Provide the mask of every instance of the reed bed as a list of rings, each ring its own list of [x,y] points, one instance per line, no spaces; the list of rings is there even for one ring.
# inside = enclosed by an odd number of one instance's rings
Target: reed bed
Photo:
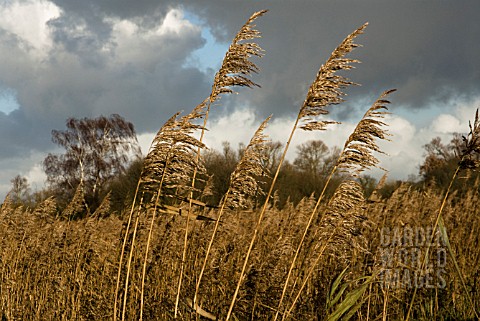
[[[113,316],[113,304],[119,256],[125,229],[125,218],[113,215],[106,218],[93,218],[71,221],[27,209],[2,208],[0,226],[0,309],[4,320],[111,320]],[[369,226],[364,228],[362,236],[367,246],[367,253],[351,246],[350,253],[341,251],[348,261],[338,259],[338,251],[325,252],[317,264],[290,316],[291,320],[324,320],[328,315],[326,302],[332,283],[343,269],[348,266],[348,281],[368,274],[377,265],[382,267],[376,257],[382,249],[379,234],[382,228],[432,226],[441,201],[438,190],[432,189],[422,193],[402,185],[390,198],[367,204],[361,212],[368,218]],[[285,277],[305,224],[315,203],[313,199],[306,199],[296,206],[290,203],[282,209],[268,208],[263,224],[233,315],[240,320],[266,320],[274,317]],[[247,245],[258,213],[239,210],[229,210],[224,213],[222,223],[213,243],[198,294],[198,306],[219,320],[225,319]],[[161,215],[155,224],[154,235],[145,281],[145,297],[144,318],[151,320],[173,320],[181,255],[183,248],[182,238],[185,218],[179,216]],[[480,197],[477,187],[461,197],[447,202],[443,214],[454,253],[476,307],[480,304],[479,284],[480,256],[478,249],[480,221],[477,208]],[[440,289],[420,289],[412,309],[415,320],[475,320],[451,259],[447,259],[445,270],[446,286]],[[189,306],[195,293],[197,275],[203,264],[203,260],[215,223],[194,220],[189,235],[190,250],[186,262],[186,280],[177,318],[181,320],[195,320],[204,318]],[[381,319],[385,315],[387,320],[401,320],[405,318],[413,289],[391,289],[385,294],[380,282],[373,284],[368,294],[369,302],[364,302],[354,319],[367,320]],[[132,277],[126,316],[129,321],[138,319],[144,245],[137,247],[137,255],[132,264]],[[316,244],[317,236],[315,230],[307,238],[305,249],[300,255],[301,264],[295,272],[299,279],[313,263],[321,249]],[[149,217],[144,217],[139,224],[138,244],[144,244],[148,235]]]

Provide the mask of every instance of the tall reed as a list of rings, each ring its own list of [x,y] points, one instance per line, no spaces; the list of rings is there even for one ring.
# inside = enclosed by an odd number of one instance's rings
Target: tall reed
[[[190,190],[189,213],[191,210],[196,178],[200,162],[200,151],[204,146],[202,142],[211,105],[223,94],[233,92],[233,87],[251,87],[258,86],[246,76],[258,71],[258,67],[253,63],[249,61],[249,57],[256,56],[261,57],[263,50],[255,43],[246,41],[260,37],[260,32],[254,28],[253,22],[267,11],[263,10],[255,13],[251,16],[235,37],[223,61],[222,66],[215,76],[211,94],[188,115],[183,117],[180,123],[176,121],[177,114],[173,117],[162,127],[152,143],[149,154],[146,159],[146,164],[142,172],[142,176],[138,182],[127,225],[120,258],[114,307],[114,321],[117,317],[118,295],[124,253],[138,194],[143,186],[148,189],[152,182],[160,181],[156,195],[151,225],[147,242],[147,246],[144,263],[146,261],[157,207],[166,173],[169,167],[173,166],[171,176],[182,180],[182,183],[168,184],[164,187],[171,188],[173,187]],[[193,161],[190,157],[188,162],[178,157],[179,163],[170,158],[176,158],[177,149],[171,154],[173,146],[182,141],[176,137],[168,137],[163,131],[171,130],[176,128],[175,135],[186,139],[183,144],[198,147],[196,154],[189,150],[188,155],[195,155]],[[175,318],[177,314],[187,246],[189,214],[187,216],[182,261],[175,307]],[[195,139],[191,134],[192,129],[201,129],[200,139]],[[204,118],[203,126],[195,125],[189,121],[198,118]],[[193,168],[193,173],[188,180],[183,176],[186,168]],[[143,308],[143,289],[141,295],[141,319]],[[142,284],[143,288],[145,274],[143,271]],[[125,294],[128,290],[128,282],[125,286]],[[165,192],[163,196],[168,196]]]
[[[144,293],[144,287],[148,255],[153,232],[155,219],[160,199],[163,190],[176,190],[175,194],[185,195],[194,193],[195,186],[188,186],[191,176],[198,171],[205,173],[205,168],[199,164],[197,157],[196,148],[201,149],[207,147],[193,136],[194,132],[204,127],[192,123],[197,119],[203,117],[205,104],[204,102],[197,106],[188,114],[184,116],[178,121],[171,122],[172,126],[168,126],[159,132],[154,139],[154,145],[151,151],[145,160],[144,171],[145,175],[143,179],[147,187],[150,185],[157,185],[151,221],[147,240],[142,273],[141,290],[140,321],[143,319]],[[157,177],[161,177],[159,182]]]
[[[318,116],[329,114],[325,107],[337,104],[343,101],[342,96],[345,95],[341,90],[355,83],[342,76],[336,74],[336,72],[353,68],[352,63],[358,62],[357,60],[345,58],[345,56],[358,46],[353,41],[367,27],[366,23],[348,36],[333,52],[325,64],[321,66],[317,74],[316,78],[310,86],[305,99],[300,109],[281,157],[275,174],[272,181],[264,204],[258,218],[242,268],[226,319],[228,321],[231,317],[233,309],[248,263],[259,229],[262,220],[266,210],[282,165],[294,134],[298,126],[305,130],[325,130],[328,124],[338,123],[333,121],[319,120]]]
[[[341,183],[328,203],[326,209],[325,216],[319,229],[320,231],[318,237],[319,251],[313,263],[308,270],[300,287],[294,299],[289,308],[285,310],[282,316],[282,320],[287,320],[299,299],[302,292],[313,273],[325,251],[333,248],[337,254],[346,251],[350,251],[353,249],[350,245],[358,235],[356,233],[358,226],[356,226],[353,218],[358,217],[358,212],[363,206],[365,201],[362,187],[358,182],[348,179]],[[328,246],[334,243],[334,246]]]
[[[385,110],[387,109],[386,105],[390,102],[384,98],[396,90],[388,90],[383,93],[366,112],[352,133],[348,138],[340,155],[326,182],[304,229],[302,237],[298,245],[293,259],[290,266],[282,292],[275,319],[277,318],[280,312],[282,302],[285,296],[289,281],[297,259],[308,232],[322,200],[327,187],[334,174],[338,169],[349,172],[352,177],[356,177],[364,170],[375,166],[379,163],[378,159],[373,155],[372,151],[383,153],[378,146],[374,139],[387,139],[389,134],[382,127],[386,125],[382,120],[387,113]]]
[[[246,76],[259,71],[257,65],[249,60],[252,56],[263,57],[263,49],[257,44],[249,41],[260,37],[261,33],[255,29],[254,21],[259,17],[265,14],[268,10],[263,10],[254,13],[241,28],[234,38],[223,60],[221,67],[215,76],[210,96],[205,100],[206,104],[206,108],[204,116],[203,128],[201,132],[199,141],[203,143],[204,134],[212,104],[220,98],[220,95],[233,93],[233,87],[260,87]],[[184,246],[182,254],[182,259],[175,306],[175,318],[177,315],[179,302],[187,252],[189,223],[189,215],[187,215],[184,237]],[[191,187],[195,186],[197,172],[194,171],[191,183]],[[190,214],[192,207],[193,195],[191,192],[188,211]],[[198,148],[196,161],[198,164],[200,157],[200,150]]]
[[[136,189],[134,195],[133,200],[131,204],[124,235],[118,266],[118,269],[116,282],[116,286],[114,294],[114,301],[113,320],[116,321],[117,319],[118,302],[118,298],[120,286],[121,274],[123,265],[123,261],[124,257],[131,226],[135,208],[136,205],[140,208],[142,204],[143,196],[141,200],[137,205],[137,199],[141,188],[140,188],[144,181],[140,178],[137,183]],[[172,126],[175,120],[179,113],[177,113],[165,122],[165,123],[160,129],[156,136],[157,137],[164,127]],[[151,152],[154,144],[153,140],[149,149],[149,153]],[[143,176],[144,169],[142,167],[142,172],[140,176]],[[124,294],[126,297],[126,290]]]
[[[205,148],[205,146],[193,137],[191,134],[201,126],[190,123],[191,121],[201,116],[201,110],[203,106],[199,105],[189,114],[177,120],[179,113],[177,113],[168,120],[161,128],[153,140],[150,150],[145,159],[144,164],[137,188],[137,191],[142,190],[142,196],[137,207],[136,216],[130,253],[127,263],[127,272],[125,281],[124,302],[122,313],[122,321],[125,317],[125,312],[129,281],[130,266],[133,258],[133,250],[136,240],[139,218],[141,213],[144,199],[148,202],[153,202],[153,213],[147,243],[145,257],[145,263],[148,256],[148,252],[156,213],[159,200],[162,193],[163,189],[172,190],[184,187],[189,180],[189,176],[193,172],[193,168],[196,164],[193,160],[195,156],[193,149],[197,147]],[[134,199],[130,213],[121,256],[121,263],[136,203]],[[143,299],[143,286],[142,285],[140,317],[142,317]],[[144,281],[145,273],[142,276],[142,284]],[[149,195],[148,199],[144,198]]]

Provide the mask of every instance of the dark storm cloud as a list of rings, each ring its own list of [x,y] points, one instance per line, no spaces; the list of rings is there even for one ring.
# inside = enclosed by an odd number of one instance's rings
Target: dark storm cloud
[[[63,16],[52,20],[48,22],[52,35],[52,39],[56,45],[61,47],[68,52],[77,55],[85,64],[98,67],[104,64],[109,57],[104,55],[100,52],[101,48],[108,42],[111,34],[112,28],[110,24],[106,23],[99,19],[95,19],[93,24],[89,21],[72,16],[61,15]],[[85,28],[79,32],[77,31],[80,26]]]
[[[263,33],[261,43],[267,54],[259,63],[262,69],[261,74],[256,79],[261,83],[263,88],[252,93],[252,103],[266,114],[273,112],[277,115],[289,111],[296,111],[306,92],[306,88],[314,78],[319,67],[344,37],[365,22],[371,23],[365,33],[357,38],[357,42],[365,46],[354,51],[351,56],[363,62],[346,75],[363,86],[348,90],[347,100],[353,105],[363,97],[370,97],[372,102],[384,89],[395,88],[399,90],[393,98],[396,104],[415,109],[438,103],[446,103],[456,98],[469,99],[479,94],[480,74],[480,40],[480,24],[478,19],[480,1],[412,0],[407,1],[237,1],[200,1],[186,6],[201,16],[209,23],[218,39],[226,40],[231,38],[252,12],[262,9],[270,9],[269,14],[257,20],[257,26]]]
[[[34,121],[25,116],[24,110],[16,110],[7,115],[0,111],[0,158],[21,155],[26,153],[35,148],[45,148],[45,143],[50,138],[42,139],[37,130],[42,130],[42,121]],[[0,86],[13,89],[17,92],[23,92],[23,89],[27,89],[26,83],[35,79],[34,73],[32,73],[31,59],[28,55],[28,51],[31,49],[28,44],[13,34],[0,28]],[[31,90],[28,94],[32,94]]]
[[[179,109],[188,110],[200,102],[209,91],[209,80],[199,69],[182,67],[190,53],[204,44],[199,28],[183,28],[178,33],[174,31],[155,33],[164,20],[164,16],[153,26],[150,35],[148,29],[141,30],[127,39],[115,39],[112,19],[146,15],[156,16],[160,13],[165,14],[167,7],[145,1],[131,12],[126,8],[121,9],[103,2],[101,7],[95,6],[93,2],[72,2],[61,3],[62,14],[47,23],[52,35],[53,45],[44,57],[38,58],[38,53],[23,40],[12,33],[0,28],[0,86],[14,90],[21,109],[6,115],[0,111],[0,132],[1,142],[0,157],[14,157],[34,150],[45,151],[55,147],[50,141],[51,129],[63,129],[67,117],[92,117],[117,113],[134,123],[138,132],[156,131],[164,121]]]

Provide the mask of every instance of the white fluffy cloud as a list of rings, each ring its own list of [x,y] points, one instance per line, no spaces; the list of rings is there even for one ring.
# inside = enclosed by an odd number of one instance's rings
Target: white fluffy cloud
[[[115,63],[140,65],[146,70],[152,70],[158,62],[158,58],[165,58],[173,60],[172,53],[175,48],[168,45],[168,41],[175,41],[175,38],[183,38],[189,35],[197,35],[201,33],[201,28],[193,24],[186,20],[182,11],[178,9],[171,9],[165,17],[162,24],[153,29],[145,29],[140,26],[131,20],[125,20],[111,19],[112,27],[112,38],[110,44],[103,49],[113,53],[114,58],[112,61]]]
[[[462,131],[463,127],[459,119],[456,117],[452,115],[448,114],[442,114],[438,116],[437,116],[432,123],[432,124],[431,128],[433,132],[442,133],[447,133],[445,134],[451,133],[458,132]]]
[[[419,166],[424,158],[424,151],[423,146],[438,136],[447,144],[454,132],[464,133],[468,131],[468,121],[473,118],[477,102],[472,103],[460,106],[454,110],[454,114],[442,114],[436,117],[425,127],[419,128],[403,117],[393,114],[386,116],[385,121],[388,125],[388,130],[391,135],[390,141],[383,141],[378,144],[387,155],[376,154],[381,162],[380,166],[384,168],[390,172],[389,177],[396,179],[406,179],[411,175],[417,175]],[[205,138],[206,145],[211,149],[222,150],[222,142],[227,141],[231,144],[232,148],[236,148],[240,143],[247,144],[261,122],[255,115],[255,111],[251,108],[237,109],[230,114],[226,114],[210,122]],[[286,157],[291,161],[295,158],[296,147],[306,141],[319,139],[323,141],[330,147],[336,146],[341,147],[355,127],[357,123],[349,122],[344,122],[340,125],[329,126],[326,131],[308,132],[297,129]],[[285,145],[295,120],[287,117],[277,118],[273,117],[265,132],[274,141],[279,141]],[[147,151],[154,136],[153,133],[139,135],[139,139],[143,153]],[[382,171],[373,169],[369,174],[378,177],[382,175]]]
[[[386,121],[389,125],[389,131],[392,135],[390,142],[380,142],[381,147],[388,155],[377,155],[381,162],[381,166],[390,171],[390,176],[399,179],[407,179],[409,174],[418,174],[418,166],[422,159],[422,146],[430,140],[434,135],[419,140],[417,136],[418,129],[412,123],[401,117],[392,115],[387,117]],[[205,142],[209,148],[222,151],[222,142],[227,141],[231,144],[232,148],[236,148],[240,143],[247,144],[262,121],[256,118],[254,110],[249,108],[243,108],[213,120],[208,126],[209,129],[205,137]],[[336,147],[343,147],[346,140],[355,127],[356,123],[344,122],[342,124],[329,126],[326,131],[306,132],[299,129],[294,134],[287,156],[288,160],[293,161],[296,156],[296,147],[310,140],[321,140],[331,148]],[[273,141],[279,141],[285,145],[287,141],[295,119],[286,117],[278,118],[273,117],[265,132]],[[154,133],[139,135],[139,142],[144,153],[149,149]],[[382,171],[374,170],[368,174],[378,177],[382,175]]]
[[[27,1],[7,2],[0,4],[0,28],[7,30],[18,37],[23,40],[28,47],[27,49],[33,49],[39,58],[44,58],[53,43],[50,36],[50,31],[47,24],[51,19],[58,17],[60,13],[60,9],[52,3],[47,1]]]
[[[477,101],[470,104],[462,105],[453,110],[453,114],[442,114],[434,118],[426,127],[418,128],[411,122],[404,118],[393,114],[386,117],[385,121],[389,126],[389,131],[392,135],[389,141],[380,142],[380,147],[387,155],[376,154],[381,162],[381,166],[390,172],[389,177],[393,179],[406,179],[411,175],[418,175],[418,168],[423,159],[423,146],[439,135],[445,143],[449,141],[453,132],[468,132],[468,121],[473,119]],[[221,151],[223,142],[228,141],[234,149],[241,143],[247,144],[262,121],[256,117],[254,109],[244,107],[233,112],[214,119],[208,124],[208,131],[205,136],[205,142],[209,148]],[[355,127],[355,122],[345,122],[340,125],[330,126],[326,131],[314,132],[305,132],[301,130],[297,130],[292,141],[287,157],[291,162],[295,157],[296,146],[310,140],[319,139],[323,141],[330,147],[342,147],[345,141]],[[274,141],[279,141],[284,144],[286,143],[295,119],[287,117],[277,118],[273,117],[265,132]],[[39,163],[40,159],[38,155],[31,155],[30,160],[36,160],[35,165],[30,168],[24,165],[22,173],[36,186],[41,186],[45,178]],[[156,133],[143,133],[138,135],[138,140],[143,153],[146,154]],[[378,178],[384,173],[377,169],[365,173]],[[10,189],[8,184],[0,185],[0,196]],[[13,177],[15,172],[3,173],[1,178],[5,181],[7,175]]]
[[[410,121],[398,115],[388,115],[384,121],[389,125],[388,129],[391,136],[389,141],[380,142],[379,146],[387,155],[377,154],[383,168],[390,172],[389,176],[393,179],[406,179],[411,175],[417,175],[419,167],[424,157],[424,151],[423,146],[437,136],[441,138],[443,142],[448,143],[454,132],[466,133],[468,129],[468,121],[473,118],[478,101],[462,105],[454,109],[452,114],[443,114],[436,117],[425,127],[418,127]],[[223,141],[229,141],[234,148],[240,143],[247,144],[253,134],[259,125],[261,121],[255,118],[255,112],[251,109],[246,108],[221,117],[209,125],[209,131],[206,136],[206,143],[211,148],[221,150]],[[297,146],[309,140],[319,139],[323,141],[330,147],[342,147],[345,141],[356,126],[354,122],[344,122],[340,125],[330,126],[326,131],[316,132],[305,132],[297,129],[286,157],[290,160],[294,160]],[[265,131],[272,140],[281,142],[285,144],[294,122],[294,118],[274,118]],[[379,170],[373,170],[368,174],[378,177],[384,173]]]

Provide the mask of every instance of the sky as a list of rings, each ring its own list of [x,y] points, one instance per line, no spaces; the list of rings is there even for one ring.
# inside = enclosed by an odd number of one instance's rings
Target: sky
[[[266,133],[275,141],[285,143],[304,97],[319,68],[338,44],[350,33],[364,23],[369,22],[367,30],[355,40],[362,45],[349,56],[363,62],[344,75],[362,86],[348,88],[344,103],[330,107],[330,118],[343,123],[321,132],[296,132],[288,157],[294,159],[296,146],[309,140],[321,139],[330,147],[342,145],[363,114],[384,90],[396,88],[397,92],[391,95],[390,115],[386,119],[392,134],[391,141],[381,145],[387,156],[381,156],[381,166],[389,170],[391,178],[402,179],[417,173],[423,157],[423,146],[437,136],[447,143],[455,132],[466,133],[468,125],[480,103],[480,21],[480,2],[476,0],[363,0],[230,1],[88,0],[0,0],[0,199],[11,189],[10,180],[17,175],[26,176],[33,190],[42,189],[45,177],[41,163],[48,153],[61,151],[51,141],[51,129],[65,129],[66,118],[119,114],[134,124],[144,153],[158,129],[176,111],[188,112],[209,95],[214,76],[233,37],[253,12],[268,8],[268,13],[255,22],[263,37],[257,41],[265,51],[264,58],[252,58],[261,71],[251,77],[261,88],[239,90],[237,95],[224,98],[212,111],[205,140],[209,148],[220,149],[226,139],[235,147],[240,143],[247,143],[258,126],[267,115],[274,114]],[[367,174],[380,175],[379,170]]]

